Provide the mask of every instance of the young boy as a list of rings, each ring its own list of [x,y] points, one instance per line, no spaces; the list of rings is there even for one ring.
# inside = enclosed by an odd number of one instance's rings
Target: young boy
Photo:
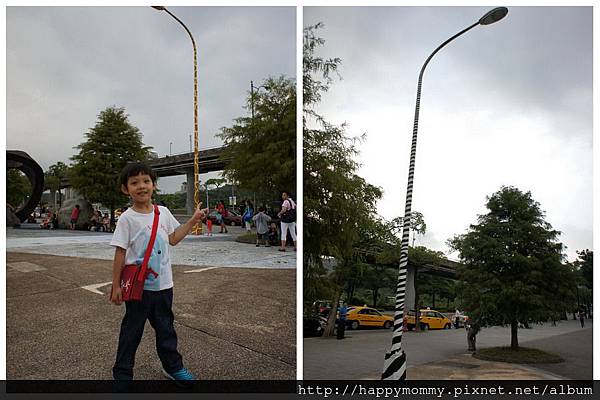
[[[126,311],[121,326],[116,361],[113,368],[113,376],[115,380],[132,380],[135,354],[142,337],[147,318],[156,332],[156,348],[163,367],[163,372],[168,378],[178,381],[188,381],[196,379],[183,365],[182,357],[177,350],[177,337],[173,326],[174,316],[172,311],[173,285],[169,245],[173,246],[180,242],[204,216],[207,210],[196,209],[194,214],[185,224],[180,225],[167,208],[159,206],[159,221],[157,234],[148,266],[159,275],[149,274],[145,282],[142,301],[126,302]],[[140,163],[130,163],[123,170],[120,177],[121,191],[132,198],[133,206],[123,213],[120,217],[110,244],[115,247],[111,301],[117,306],[123,302],[120,281],[121,271],[124,265],[136,264],[141,265],[148,245],[152,229],[154,215],[152,196],[156,186],[156,175],[147,165]]]
[[[266,209],[264,206],[261,206],[258,213],[252,217],[257,229],[257,236],[256,247],[259,247],[261,240],[265,246],[269,246],[267,235],[269,231],[269,223],[272,218],[265,213]]]

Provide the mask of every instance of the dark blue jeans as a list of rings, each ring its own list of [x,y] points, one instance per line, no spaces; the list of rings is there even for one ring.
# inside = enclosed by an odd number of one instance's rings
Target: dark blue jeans
[[[172,310],[173,288],[160,291],[143,291],[142,302],[126,302],[126,312],[121,325],[116,361],[113,370],[113,377],[117,380],[133,380],[133,370],[136,352],[142,337],[146,320],[149,320],[156,333],[156,346],[158,355],[165,370],[170,374],[183,368],[182,357],[177,350],[177,337],[173,326],[174,316]]]

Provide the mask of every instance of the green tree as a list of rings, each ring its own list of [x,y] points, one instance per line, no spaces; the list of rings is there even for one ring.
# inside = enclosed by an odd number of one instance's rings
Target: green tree
[[[17,169],[8,169],[7,174],[6,200],[11,205],[17,209],[28,199],[32,192],[32,187],[30,182],[26,175]]]
[[[126,204],[126,197],[120,190],[119,174],[128,162],[144,161],[148,159],[150,147],[144,145],[142,141],[142,135],[138,128],[130,123],[124,108],[119,108],[112,106],[100,112],[95,126],[86,133],[87,140],[75,148],[80,152],[72,157],[73,164],[69,172],[69,179],[73,187],[90,202],[101,203],[110,209],[112,223],[114,223],[114,209]]]
[[[544,213],[529,192],[525,193],[513,187],[504,187],[487,199],[488,214],[478,215],[478,224],[470,226],[468,233],[456,236],[449,241],[450,247],[459,251],[463,266],[459,268],[459,290],[464,305],[473,321],[481,326],[490,325],[511,325],[511,349],[518,350],[517,328],[519,322],[533,321],[538,322],[554,318],[557,313],[563,313],[571,300],[574,283],[568,267],[563,264],[563,245],[557,241],[559,234],[544,218]]]
[[[55,192],[60,191],[60,184],[62,180],[68,175],[68,171],[69,167],[63,162],[59,161],[48,168],[48,170],[43,174],[45,175],[44,182],[45,189],[51,190],[50,191],[52,202],[55,198]],[[62,205],[62,197],[59,196],[59,206]],[[55,204],[52,204],[53,207]]]
[[[426,233],[426,225],[423,214],[414,210],[411,214],[409,221],[410,232],[411,232],[413,237],[412,242],[413,248],[415,243],[416,234],[423,235]],[[392,229],[397,232],[401,234],[403,226],[404,217],[397,217],[392,220]]]
[[[415,312],[415,331],[420,331],[421,324],[420,323],[420,311],[421,307],[420,296],[420,287],[430,284],[431,277],[422,275],[424,274],[419,274],[419,269],[427,265],[439,265],[444,256],[442,252],[432,250],[422,246],[415,247],[409,247],[408,260],[409,267],[413,267],[415,271],[415,281],[414,283],[415,299],[414,305],[408,304],[409,308],[414,306]]]
[[[315,111],[324,91],[328,90],[331,83],[330,74],[336,70],[341,61],[337,58],[331,59],[323,59],[315,55],[315,50],[324,44],[324,40],[316,36],[315,32],[322,24],[304,28],[303,65],[303,76],[304,110],[303,119],[304,159],[303,163],[304,203],[304,277],[305,295],[309,295],[319,280],[326,275],[323,266],[323,256],[335,257],[336,262],[331,279],[335,294],[332,299],[334,304],[325,336],[333,331],[336,308],[343,289],[343,285],[356,266],[357,258],[353,247],[359,238],[359,229],[376,215],[376,201],[383,195],[380,189],[370,184],[355,173],[359,166],[354,158],[358,153],[356,145],[358,139],[347,138],[345,125],[337,126],[329,123]]]
[[[575,252],[578,254],[578,258],[573,264],[574,266],[581,274],[586,286],[590,289],[593,289],[593,251],[587,249]]]
[[[186,201],[186,193],[182,193],[160,194],[155,194],[155,198],[157,202],[164,202],[169,210],[180,209],[184,209]]]
[[[582,305],[585,305],[586,312],[587,311],[591,310],[593,287],[593,251],[586,249],[581,251],[577,251],[578,258],[574,262],[570,263],[571,268],[573,272],[576,285],[574,289],[574,293],[577,306],[576,308],[580,311],[582,310]]]
[[[222,158],[228,160],[223,176],[238,183],[242,186],[263,195],[268,195],[272,198],[278,198],[282,190],[295,192],[296,186],[296,100],[295,81],[283,77],[269,78],[262,83],[265,90],[248,95],[246,108],[251,108],[253,100],[255,113],[254,117],[238,117],[232,127],[224,127],[219,135],[223,139],[225,147]]]

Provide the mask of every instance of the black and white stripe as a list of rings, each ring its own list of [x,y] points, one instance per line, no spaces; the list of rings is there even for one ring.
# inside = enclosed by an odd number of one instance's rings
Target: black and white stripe
[[[425,69],[427,65],[434,55],[443,47],[451,41],[479,24],[479,21],[448,39],[434,50],[426,60],[421,69],[418,81],[415,111],[408,179],[403,228],[402,235],[400,260],[398,280],[397,286],[393,333],[391,346],[386,353],[385,358],[382,379],[391,380],[406,380],[406,355],[401,346],[405,300],[408,257],[409,231],[409,225],[411,213],[417,140],[418,125],[422,80]]]
[[[418,125],[422,72],[418,84],[413,132],[406,199],[402,233],[401,248],[399,271],[397,287],[392,344],[385,355],[384,368],[382,375],[382,379],[391,380],[406,380],[406,355],[401,345],[402,336],[405,299],[408,256],[408,250],[413,187],[415,164],[417,140]]]

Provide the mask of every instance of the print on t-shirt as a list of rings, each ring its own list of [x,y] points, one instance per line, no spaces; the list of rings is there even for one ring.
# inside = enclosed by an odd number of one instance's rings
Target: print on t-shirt
[[[160,290],[161,266],[163,263],[163,258],[167,253],[166,248],[167,244],[160,235],[157,234],[148,264],[148,269],[153,271],[159,276],[155,277],[153,273],[149,273],[147,278],[145,281],[144,289],[156,291]],[[137,250],[137,257],[135,261],[136,265],[140,266],[142,265],[145,254],[150,238],[151,230],[150,232],[146,229],[142,229],[133,237],[132,242],[143,244],[142,248]]]

